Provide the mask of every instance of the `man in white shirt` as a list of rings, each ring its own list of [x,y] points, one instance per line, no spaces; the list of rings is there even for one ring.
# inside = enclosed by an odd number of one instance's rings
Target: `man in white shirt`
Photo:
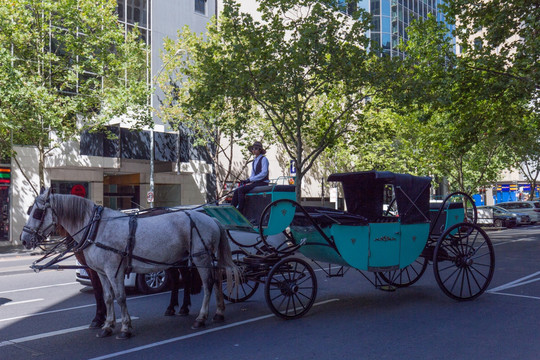
[[[261,142],[257,141],[251,146],[247,147],[255,157],[252,164],[252,172],[250,177],[246,180],[242,181],[242,185],[235,190],[232,199],[232,205],[238,208],[238,210],[243,214],[244,206],[245,194],[255,187],[267,185],[269,182],[269,160],[263,155],[267,152],[263,147]]]

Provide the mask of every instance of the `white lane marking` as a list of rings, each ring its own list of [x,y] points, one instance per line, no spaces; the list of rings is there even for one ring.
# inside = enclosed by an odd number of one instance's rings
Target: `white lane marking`
[[[30,341],[37,340],[45,338],[74,332],[88,329],[88,325],[84,325],[86,326],[81,326],[72,328],[64,329],[50,332],[24,337],[19,338],[0,342],[0,347],[11,345],[18,344]],[[132,320],[140,319],[137,317],[131,317]],[[121,323],[121,319],[116,319],[117,322]]]
[[[533,299],[540,300],[540,297],[524,295],[507,293],[495,292],[491,291],[487,291],[488,293],[498,295],[502,295],[515,297],[519,297]]]
[[[489,290],[487,291],[490,292],[494,292],[501,291],[506,289],[523,285],[529,283],[537,281],[540,281],[540,277],[536,279],[531,280],[527,280],[538,275],[540,275],[540,271],[534,273],[518,279]]]
[[[99,360],[112,358],[123,355],[144,350],[155,347],[191,338],[201,336],[206,334],[215,332],[239,326],[273,317],[276,316],[273,314],[266,315],[226,325],[211,329],[201,331],[194,333],[173,338],[157,342],[126,350],[101,356],[94,358],[89,360]],[[332,302],[339,301],[339,299],[331,299],[314,304],[313,306],[317,306]]]
[[[24,304],[34,302],[42,301],[45,299],[41,298],[37,298],[39,299],[23,300],[25,301],[10,302],[0,305],[1,306],[8,306]]]
[[[67,283],[63,283],[52,285],[48,285],[36,287],[19,289],[4,291],[0,291],[0,294],[15,293],[13,292],[28,291],[42,289],[54,287],[71,285],[76,284],[78,284],[78,282],[71,282]]]
[[[534,239],[528,238],[522,238],[520,239],[516,239],[504,241],[497,242],[493,242],[493,247],[501,245],[509,244],[517,242],[528,241],[535,241]]]
[[[15,320],[33,317],[36,316],[46,315],[61,312],[75,310],[88,307],[93,307],[97,305],[93,304],[87,304],[89,305],[84,305],[73,307],[43,312],[32,314],[18,316],[10,318],[0,319],[0,322]],[[134,297],[127,298],[127,301],[148,297],[162,295],[168,293],[156,293],[158,294],[153,294],[145,295]]]

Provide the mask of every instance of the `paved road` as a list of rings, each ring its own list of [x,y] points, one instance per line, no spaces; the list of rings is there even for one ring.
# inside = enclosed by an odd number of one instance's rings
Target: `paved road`
[[[0,257],[0,359],[179,359],[450,359],[538,359],[540,344],[538,340],[540,309],[540,225],[490,233],[496,250],[496,271],[489,291],[473,302],[456,302],[446,297],[438,287],[430,267],[416,285],[392,293],[375,290],[358,272],[350,270],[344,277],[327,279],[322,271],[317,271],[319,286],[316,306],[303,318],[291,321],[281,320],[272,315],[265,303],[262,289],[246,303],[228,304],[225,324],[209,324],[205,330],[197,331],[189,329],[201,300],[200,296],[194,297],[194,309],[189,317],[166,317],[162,315],[168,303],[168,294],[146,295],[131,293],[128,304],[136,335],[128,341],[95,338],[95,331],[86,328],[94,313],[93,294],[75,281],[73,271],[48,271],[35,274],[23,269],[36,258],[29,256],[14,258]]]

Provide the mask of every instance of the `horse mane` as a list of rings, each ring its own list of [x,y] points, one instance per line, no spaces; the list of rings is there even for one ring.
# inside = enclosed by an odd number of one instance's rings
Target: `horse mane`
[[[52,194],[50,197],[51,201],[51,205],[54,209],[58,217],[63,219],[65,221],[77,226],[82,227],[84,225],[85,218],[92,216],[94,205],[92,201],[78,196],[58,194]]]

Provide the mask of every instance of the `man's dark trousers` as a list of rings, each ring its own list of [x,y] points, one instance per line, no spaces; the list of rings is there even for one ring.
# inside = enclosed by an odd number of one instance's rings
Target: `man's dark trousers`
[[[268,183],[263,181],[259,181],[252,183],[238,187],[234,192],[232,200],[231,205],[237,207],[239,211],[239,212],[243,214],[246,193],[247,193],[254,188],[258,186],[264,186],[268,185]]]

